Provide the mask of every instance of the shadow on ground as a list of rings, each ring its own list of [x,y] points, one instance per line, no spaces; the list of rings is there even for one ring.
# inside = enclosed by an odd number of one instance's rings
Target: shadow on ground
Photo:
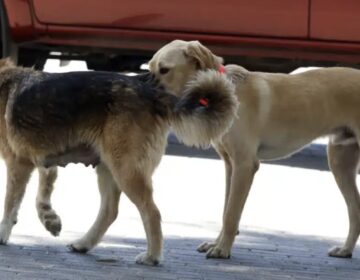
[[[353,259],[340,259],[328,257],[326,253],[329,247],[338,244],[339,240],[326,239],[321,237],[292,235],[282,232],[265,232],[245,230],[236,239],[231,258],[226,260],[206,259],[204,255],[196,252],[195,248],[205,240],[199,239],[173,237],[169,236],[165,237],[164,252],[164,260],[159,267],[148,267],[136,265],[134,261],[135,256],[146,249],[146,241],[142,239],[133,239],[110,236],[105,237],[102,243],[88,254],[80,254],[68,252],[64,245],[52,244],[51,238],[44,239],[30,236],[20,236],[27,241],[27,245],[15,244],[0,247],[0,279],[166,279],[260,279],[359,279],[360,271],[360,247],[355,250]],[[72,234],[71,238],[77,238],[81,236],[77,234]]]

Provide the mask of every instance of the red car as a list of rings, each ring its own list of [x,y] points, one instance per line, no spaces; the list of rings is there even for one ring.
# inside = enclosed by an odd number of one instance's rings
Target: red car
[[[47,57],[59,57],[64,60],[73,59],[85,60],[91,69],[104,70],[115,70],[136,69],[152,55],[162,45],[176,38],[187,40],[199,40],[207,45],[217,54],[225,57],[227,62],[239,63],[252,70],[280,71],[287,72],[300,66],[309,65],[341,65],[360,66],[360,1],[356,0],[227,0],[217,1],[199,0],[195,1],[175,0],[131,0],[63,0],[59,1],[39,0],[0,0],[1,14],[1,44],[3,56],[11,56],[18,59],[18,63],[26,66],[34,65],[41,70]]]

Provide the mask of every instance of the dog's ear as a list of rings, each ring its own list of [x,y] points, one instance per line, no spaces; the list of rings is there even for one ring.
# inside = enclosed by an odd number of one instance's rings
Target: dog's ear
[[[10,58],[2,58],[4,59],[0,59],[0,70],[7,68],[11,68],[16,66],[15,65]]]
[[[217,56],[212,53],[209,49],[204,46],[198,41],[192,41],[187,44],[187,45],[184,51],[185,56],[192,60],[196,63],[197,67],[200,70],[211,69],[218,69],[219,67],[223,62],[223,58]]]

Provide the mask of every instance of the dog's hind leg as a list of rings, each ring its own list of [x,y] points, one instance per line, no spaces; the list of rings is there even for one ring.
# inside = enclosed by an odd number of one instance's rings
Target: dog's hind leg
[[[26,186],[34,167],[30,162],[26,162],[17,158],[14,156],[10,158],[6,159],[5,158],[7,170],[7,181],[6,194],[4,208],[3,218],[0,225],[0,244],[6,244],[8,240],[11,233],[12,227],[16,224],[18,212],[22,199],[24,195]]]
[[[79,240],[68,246],[73,251],[81,253],[84,253],[91,249],[98,243],[105,233],[108,228],[113,222],[116,218],[118,213],[119,198],[121,193],[114,180],[113,179],[112,175],[108,169],[105,164],[101,163],[97,166],[96,170],[98,177],[98,184],[99,190],[101,197],[101,203],[98,215],[95,222],[86,234]]]
[[[360,233],[360,198],[356,183],[356,177],[358,169],[359,159],[360,153],[358,144],[356,143],[344,145],[334,144],[330,142],[328,148],[328,159],[330,168],[334,176],[338,186],[345,200],[347,206],[349,219],[349,232],[345,244],[341,247],[334,247],[328,252],[329,256],[336,257],[349,258],[352,256],[352,252],[355,246]]]
[[[36,199],[36,207],[38,214],[40,220],[47,230],[54,236],[58,236],[61,230],[61,220],[60,218],[53,209],[51,203],[51,197],[54,187],[54,183],[57,177],[57,167],[45,168],[38,168],[39,174],[39,187]]]

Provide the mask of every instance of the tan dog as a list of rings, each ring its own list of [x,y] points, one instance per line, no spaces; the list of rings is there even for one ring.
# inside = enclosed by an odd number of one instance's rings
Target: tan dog
[[[238,103],[234,94],[234,87],[227,79],[215,71],[200,73],[187,88],[185,95],[179,98],[167,93],[155,83],[152,75],[148,74],[131,77],[109,72],[80,72],[53,74],[13,66],[7,60],[0,60],[0,150],[7,167],[7,187],[3,219],[0,225],[0,243],[5,244],[8,240],[13,226],[17,220],[17,213],[31,172],[36,166],[40,171],[40,186],[37,201],[37,207],[40,219],[52,234],[57,235],[61,227],[60,220],[51,206],[50,198],[56,176],[56,165],[65,165],[70,162],[78,162],[97,165],[98,180],[101,197],[101,205],[96,221],[85,236],[71,245],[71,249],[78,252],[86,252],[96,245],[117,216],[119,197],[123,191],[137,207],[142,218],[148,242],[148,250],[137,257],[137,263],[154,265],[159,262],[162,250],[162,237],[160,213],[153,200],[151,177],[165,150],[167,135],[170,128],[188,145],[204,146],[221,136],[231,125],[236,112]]]
[[[236,93],[240,104],[237,118],[228,133],[219,141],[214,143],[214,147],[225,161],[226,173],[226,193],[223,217],[223,226],[220,234],[214,243],[204,243],[197,249],[201,252],[207,252],[207,257],[216,258],[228,258],[238,227],[240,219],[255,173],[258,169],[260,160],[270,160],[286,157],[302,148],[318,137],[326,135],[331,135],[328,150],[329,164],[347,204],[350,224],[348,236],[344,245],[330,250],[328,255],[336,257],[351,257],[360,232],[360,199],[356,184],[356,174],[358,169],[360,154],[359,150],[360,136],[360,71],[346,68],[334,68],[315,70],[295,75],[250,72],[240,66],[228,65],[225,69],[225,75],[236,85]],[[199,70],[220,68],[222,60],[197,41],[188,42],[177,40],[166,45],[157,52],[150,61],[150,71],[154,73],[168,91],[180,97],[186,84]]]

